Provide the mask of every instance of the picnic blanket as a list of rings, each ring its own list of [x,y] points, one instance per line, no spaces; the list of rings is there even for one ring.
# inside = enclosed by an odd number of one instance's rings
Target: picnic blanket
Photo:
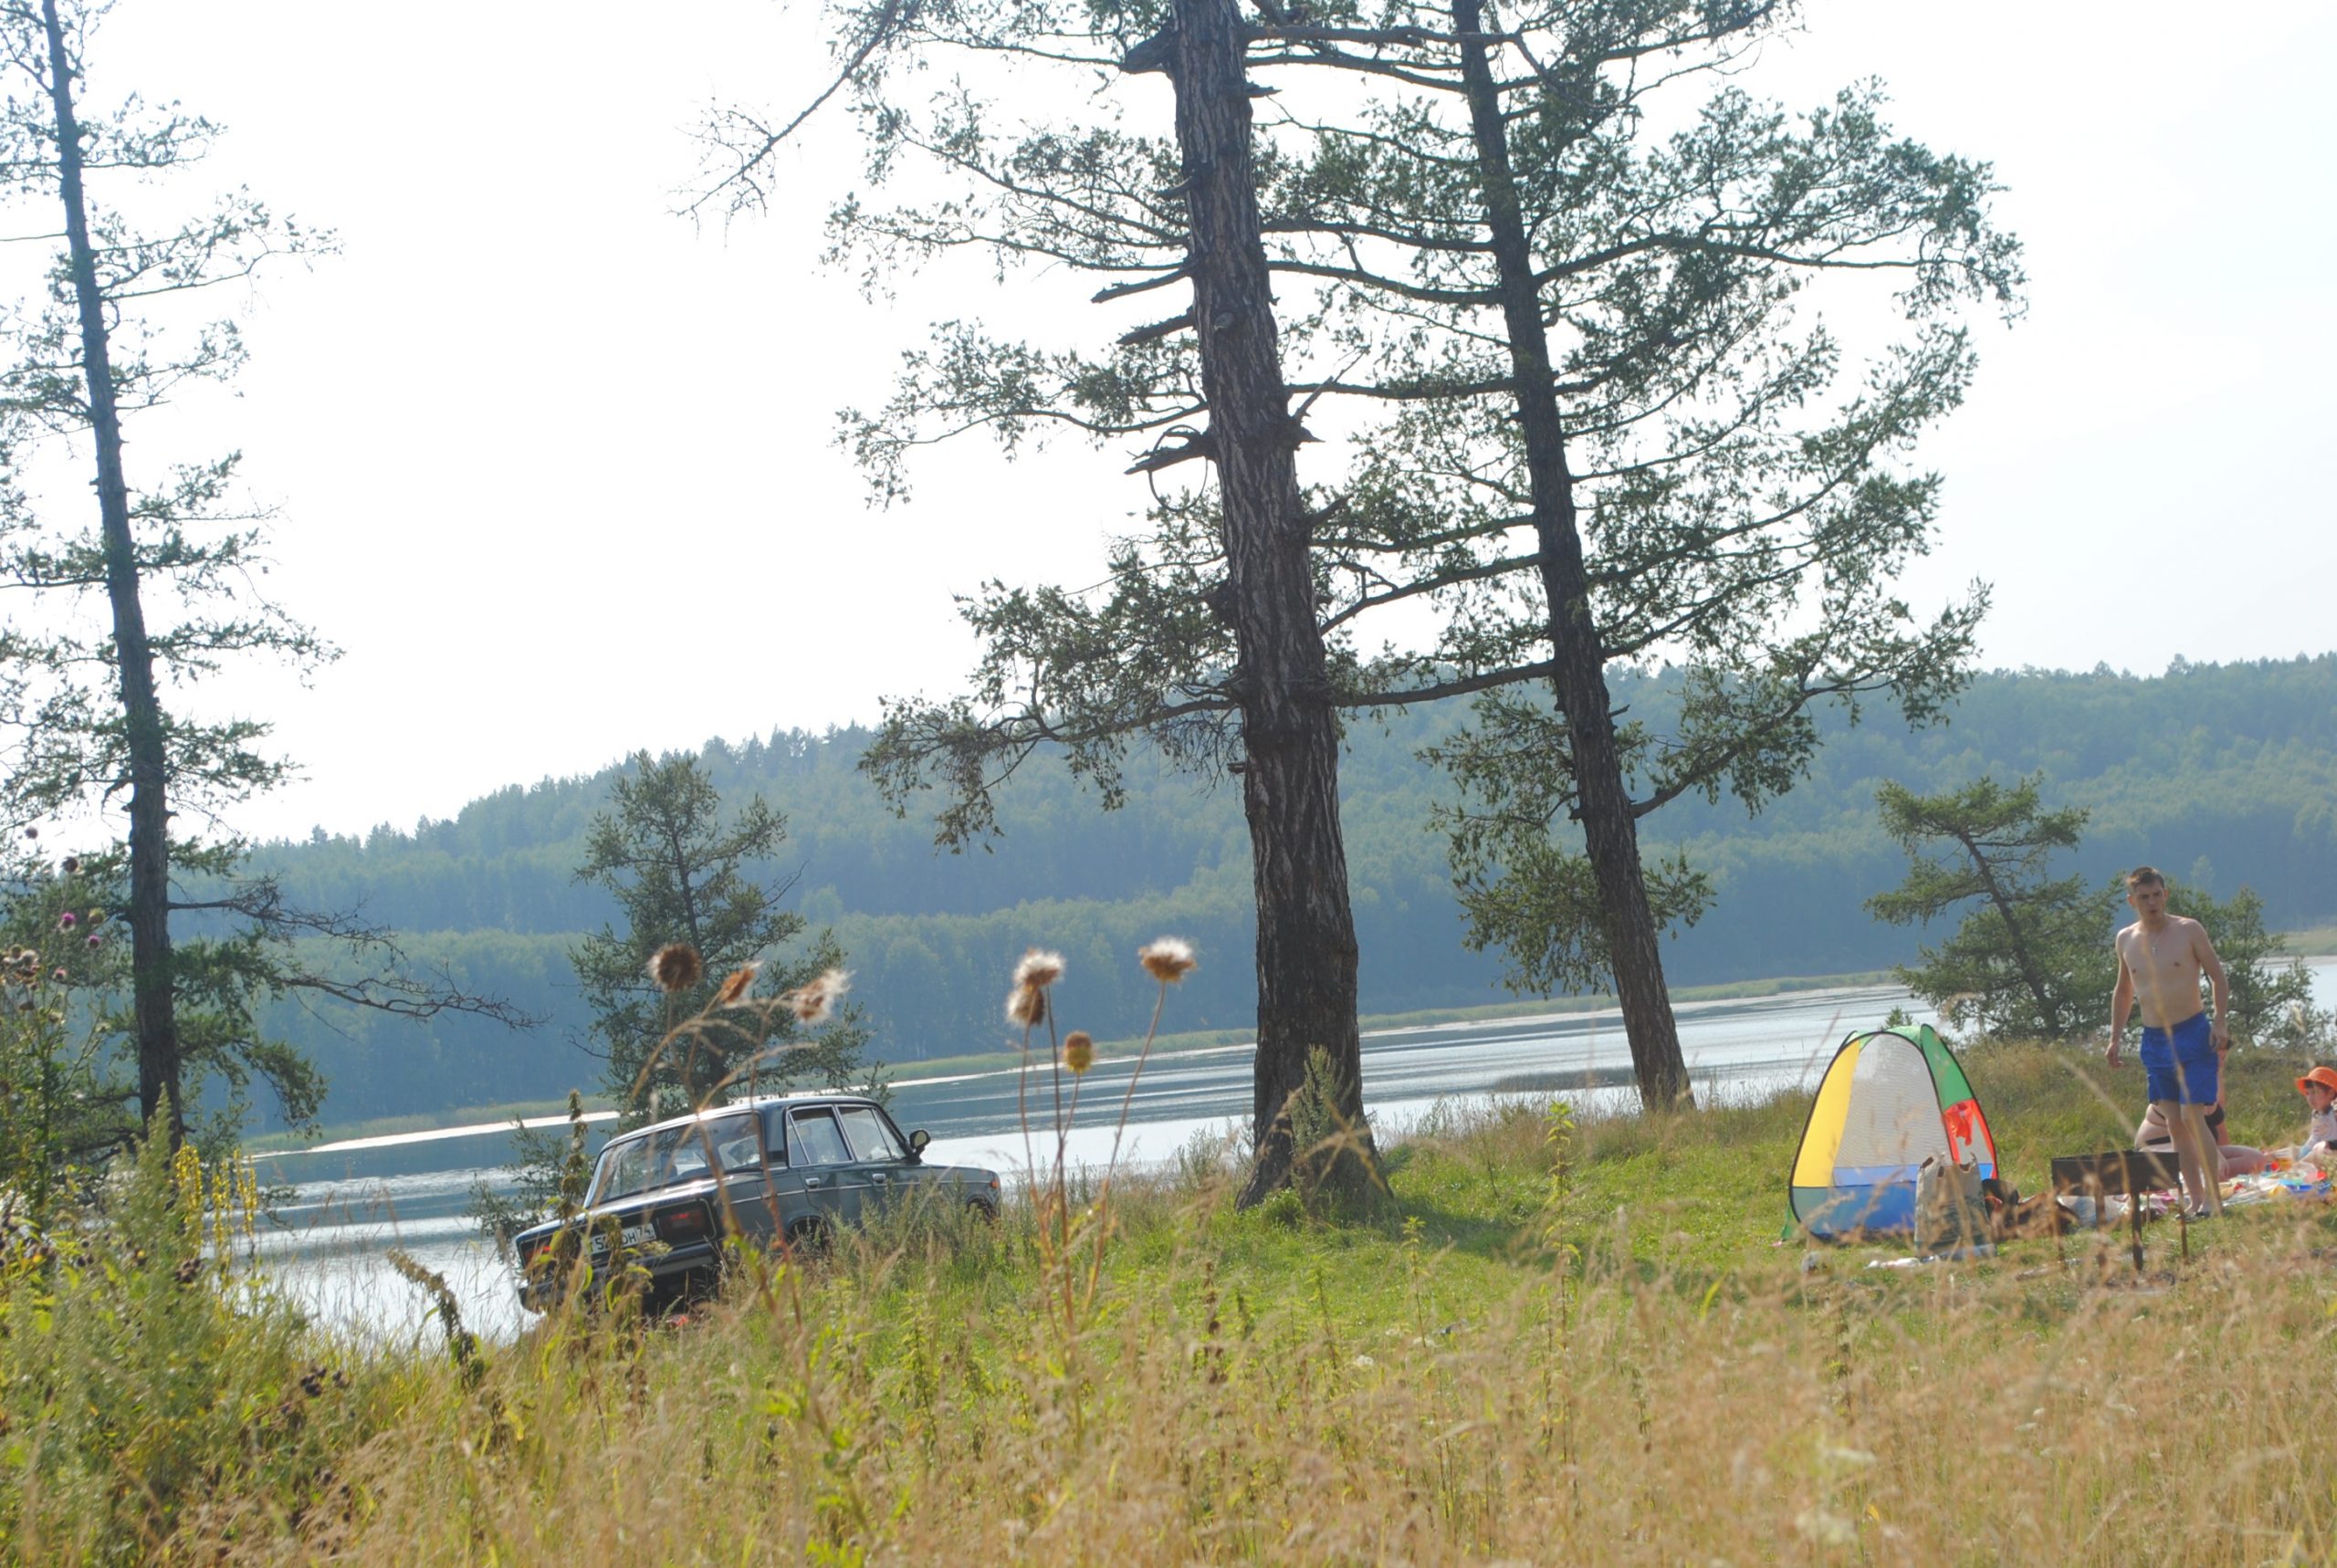
[[[2281,1162],[2272,1170],[2227,1179],[2220,1186],[2225,1207],[2242,1207],[2290,1198],[2326,1198],[2332,1193],[2332,1175],[2318,1165],[2301,1162]],[[2178,1189],[2161,1189],[2145,1193],[2141,1198],[2145,1215],[2156,1218],[2171,1214],[2185,1201]],[[2127,1198],[2114,1196],[2103,1199],[2103,1218],[2122,1218],[2127,1213]]]

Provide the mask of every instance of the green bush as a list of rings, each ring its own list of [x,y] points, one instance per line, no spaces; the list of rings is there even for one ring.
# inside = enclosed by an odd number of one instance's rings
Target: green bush
[[[192,1149],[172,1159],[162,1137],[148,1138],[134,1166],[104,1192],[102,1209],[40,1232],[26,1228],[8,1238],[0,1270],[0,1532],[19,1561],[144,1560],[161,1550],[192,1511],[266,1503],[283,1515],[310,1508],[330,1482],[326,1458],[350,1404],[346,1374],[304,1357],[309,1343],[299,1314],[222,1266],[254,1204],[247,1169],[229,1162],[206,1174]]]

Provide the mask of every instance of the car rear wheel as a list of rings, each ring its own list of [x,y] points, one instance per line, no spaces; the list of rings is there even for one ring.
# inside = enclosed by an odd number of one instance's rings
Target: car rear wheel
[[[782,1250],[791,1258],[816,1258],[827,1252],[833,1242],[833,1232],[826,1220],[814,1217],[798,1219],[787,1228],[781,1243]]]

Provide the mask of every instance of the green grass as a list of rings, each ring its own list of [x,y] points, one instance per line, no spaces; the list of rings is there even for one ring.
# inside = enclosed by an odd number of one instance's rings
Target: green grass
[[[1313,1217],[1289,1197],[1239,1212],[1229,1151],[1197,1142],[1167,1172],[1018,1197],[994,1226],[954,1211],[892,1217],[805,1269],[739,1268],[725,1298],[668,1329],[601,1312],[555,1313],[510,1345],[467,1347],[446,1318],[386,1346],[333,1339],[202,1266],[184,1183],[152,1160],[100,1219],[63,1239],[62,1260],[0,1258],[0,1535],[27,1559],[536,1563],[1414,1561],[2133,1562],[2253,1563],[2325,1560],[2337,1544],[2337,1453],[2318,1432],[2337,1319],[2337,1220],[2308,1202],[2246,1210],[2195,1234],[2187,1262],[2159,1227],[2139,1281],[2116,1248],[2017,1242],[1980,1264],[1868,1270],[1895,1248],[1808,1249],[1781,1232],[1787,1170],[1808,1106],[1789,1094],[1662,1117],[1613,1114],[1556,1122],[1531,1099],[1434,1117],[1386,1154],[1386,1199],[1348,1219]],[[2140,1086],[2083,1051],[1993,1045],[1963,1053],[2011,1176],[2033,1186],[2051,1155],[2124,1144]],[[2234,1131],[2277,1143],[2302,1125],[2291,1059],[2242,1051],[2230,1070]]]

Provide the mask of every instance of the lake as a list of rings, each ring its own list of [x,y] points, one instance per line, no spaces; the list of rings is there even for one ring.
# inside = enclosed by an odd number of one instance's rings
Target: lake
[[[263,1266],[278,1286],[338,1330],[365,1335],[421,1333],[427,1326],[423,1295],[388,1268],[384,1250],[398,1246],[446,1278],[474,1331],[504,1338],[522,1326],[510,1270],[465,1213],[476,1184],[498,1185],[509,1148],[507,1126],[458,1135],[412,1134],[261,1159],[262,1180],[293,1186],[297,1193],[258,1243]],[[1395,1136],[1441,1103],[1480,1103],[1498,1096],[1560,1097],[1585,1108],[1633,1102],[1628,1048],[1614,1009],[1368,1032],[1362,1052],[1365,1101],[1380,1137]],[[1932,1015],[1898,987],[1828,988],[1756,999],[1679,1004],[1682,1043],[1700,1099],[1757,1095],[1814,1082],[1846,1033],[1879,1025],[1894,1006],[1926,1022]],[[928,1130],[935,1159],[989,1166],[1011,1176],[1053,1156],[1053,1134],[1025,1141],[1022,1090],[1032,1129],[1053,1125],[1048,1073],[1004,1071],[918,1079],[911,1067],[892,1090],[891,1111],[903,1128]],[[1252,1098],[1251,1046],[1244,1044],[1157,1058],[1137,1080],[1121,1160],[1139,1165],[1164,1163],[1196,1138],[1214,1138],[1246,1124]],[[1073,1163],[1100,1167],[1108,1158],[1132,1064],[1102,1061],[1085,1078],[1066,1153]],[[2337,1005],[2337,959],[2309,959],[2318,1005]]]

